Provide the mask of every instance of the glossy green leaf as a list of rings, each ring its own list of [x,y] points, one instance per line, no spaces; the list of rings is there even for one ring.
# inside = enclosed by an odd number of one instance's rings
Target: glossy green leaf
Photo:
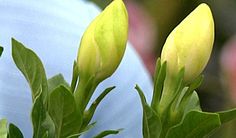
[[[119,129],[117,130],[108,130],[104,131],[93,137],[94,138],[103,138],[109,135],[112,135],[117,134],[124,129]]]
[[[0,122],[0,138],[7,138],[7,130],[8,132],[7,125],[7,120],[5,119],[1,119]]]
[[[110,87],[104,90],[94,102],[93,102],[88,110],[84,112],[84,118],[83,122],[82,129],[86,127],[89,123],[91,120],[94,114],[96,109],[99,104],[104,98],[107,94],[111,92],[115,87],[115,86],[111,87]]]
[[[135,87],[138,92],[142,103],[143,109],[143,137],[146,138],[159,138],[159,137],[161,133],[162,127],[161,122],[159,117],[155,112],[147,103],[144,95],[141,89],[140,89],[138,85],[135,86],[137,87]]]
[[[220,120],[223,125],[223,123],[227,123],[227,122],[232,120],[235,119],[236,119],[236,109],[229,109],[231,110],[221,111],[223,112],[218,112],[219,116],[220,116]]]
[[[55,128],[52,120],[45,108],[42,101],[42,98],[40,96],[35,99],[35,102],[33,106],[31,115],[33,127],[33,138],[43,138],[48,136],[49,138],[54,137]]]
[[[3,47],[0,46],[0,58],[1,56],[3,51]]]
[[[59,74],[52,77],[53,78],[48,79],[48,92],[50,93],[56,88],[61,85],[62,85],[68,89],[69,89],[69,85],[68,84],[65,80],[62,74]]]
[[[82,124],[82,116],[80,111],[76,108],[76,104],[74,98],[72,94],[68,89],[63,86],[59,86],[58,88],[54,89],[54,90],[51,94],[50,92],[49,105],[49,113],[55,125],[55,136],[58,138],[64,138],[74,134],[78,134],[81,126]]]
[[[219,115],[215,113],[209,113],[198,111],[190,111],[184,118],[181,123],[171,128],[168,132],[166,138],[201,138],[207,135],[214,130],[219,127],[220,127],[221,123],[220,122]]]
[[[16,40],[12,38],[12,56],[15,63],[19,70],[22,72],[29,84],[32,92],[32,97],[34,102],[36,98],[41,92],[42,94],[43,102],[46,103],[47,95],[47,81],[45,71],[42,63],[36,54],[31,50],[27,48],[22,44]]]
[[[23,138],[23,134],[21,133],[20,129],[13,124],[10,123],[9,125],[8,138]]]

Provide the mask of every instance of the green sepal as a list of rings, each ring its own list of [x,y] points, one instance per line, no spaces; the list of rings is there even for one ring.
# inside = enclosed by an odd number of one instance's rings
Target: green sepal
[[[219,115],[215,113],[210,113],[198,111],[189,111],[191,112],[187,113],[183,120],[177,125],[170,128],[166,136],[166,138],[201,138],[205,136],[208,136],[211,132],[217,128],[219,128],[221,124],[219,117]]]
[[[59,137],[66,137],[75,134],[79,133],[80,128],[82,124],[82,115],[81,113],[76,106],[76,104],[73,95],[67,88],[62,85],[58,87],[51,92],[49,98],[49,106],[48,111],[55,125],[55,137],[61,138]]]
[[[72,79],[71,84],[71,89],[70,89],[72,93],[74,93],[77,83],[79,75],[79,71],[77,62],[75,61],[74,60],[73,67]]]
[[[192,93],[190,97],[189,95],[189,99],[185,106],[184,113],[185,116],[189,111],[193,110],[202,111],[200,104],[199,98],[197,92],[195,91],[193,92]]]
[[[46,108],[47,106],[47,96],[48,92],[47,91],[48,89],[46,76],[44,68],[42,63],[38,56],[31,50],[25,47],[24,45],[13,38],[12,39],[12,56],[15,63],[19,70],[21,71],[28,82],[31,89],[32,94],[33,102],[35,102],[37,96],[38,96],[42,93],[43,102],[45,106]]]
[[[151,104],[151,107],[156,111],[157,111],[158,105],[160,101],[161,95],[162,97],[162,92],[164,84],[164,82],[166,75],[166,68],[167,64],[165,61],[161,66],[161,61],[159,57],[156,64],[154,79],[154,85],[153,96]]]
[[[101,132],[97,135],[92,138],[103,138],[109,135],[114,135],[119,133],[124,129],[119,129],[117,130],[106,130]]]
[[[110,93],[115,87],[115,86],[111,87],[110,87],[104,90],[91,105],[89,109],[84,112],[83,119],[83,124],[81,128],[82,129],[83,129],[88,125],[92,118],[94,114],[96,109],[100,102],[104,99],[106,95]]]
[[[162,130],[162,126],[160,118],[152,108],[147,104],[146,99],[142,91],[138,85],[136,85],[135,89],[138,91],[141,101],[143,108],[143,137],[146,138],[159,138],[160,135]]]
[[[164,87],[162,91],[163,91],[160,101],[159,105],[158,103],[157,111],[161,118],[162,121],[164,116],[165,119],[166,117],[165,112],[170,112],[167,110],[175,110],[180,100],[181,94],[182,89],[183,91],[184,86],[183,82],[184,76],[184,68],[182,68],[179,72],[175,79],[172,80],[168,79],[165,78],[165,82],[163,82]]]
[[[10,123],[9,126],[8,134],[7,138],[23,138],[23,135],[18,127],[17,128],[14,124]]]
[[[202,76],[204,75],[199,75],[190,85],[184,93],[184,94],[181,98],[181,100],[178,106],[182,109],[185,108],[186,104],[188,103],[190,98],[191,98],[191,96],[195,89],[196,89],[200,86],[202,82],[204,77]]]

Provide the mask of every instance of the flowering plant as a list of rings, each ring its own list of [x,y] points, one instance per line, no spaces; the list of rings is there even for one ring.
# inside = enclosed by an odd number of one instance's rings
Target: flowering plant
[[[66,82],[61,74],[59,74],[49,79],[48,80],[42,63],[38,56],[31,50],[25,47],[23,44],[12,38],[12,56],[15,63],[18,68],[22,73],[29,84],[32,94],[33,107],[32,108],[31,116],[33,127],[33,138],[72,138],[79,137],[95,125],[95,122],[90,122],[94,114],[97,107],[107,94],[111,92],[115,87],[110,87],[104,90],[91,105],[88,109],[86,107],[99,83],[113,74],[120,63],[126,47],[128,27],[128,15],[124,4],[122,0],[115,0],[98,16],[94,20],[88,27],[82,38],[78,54],[77,61],[74,61],[73,71],[71,85]],[[3,138],[11,137],[22,138],[23,136],[20,130],[15,125],[11,124],[7,125],[7,121],[4,119],[0,121],[1,126],[0,137]],[[110,134],[115,134],[119,133],[120,129],[116,130],[106,130],[93,137],[98,138],[104,137]],[[109,57],[113,54],[112,58]]]
[[[214,113],[204,112],[201,109],[198,96],[195,89],[199,87],[203,79],[203,75],[201,73],[205,67],[209,59],[213,45],[214,37],[214,23],[211,11],[207,4],[201,4],[180,23],[170,34],[166,40],[162,51],[161,58],[157,60],[154,81],[154,88],[152,100],[150,106],[146,101],[144,94],[137,84],[136,88],[140,96],[143,107],[143,138],[191,138],[193,137],[200,138],[211,135],[213,131],[224,123],[236,118],[236,109]]]
[[[67,83],[61,74],[59,74],[49,79],[48,80],[42,63],[38,56],[31,50],[25,47],[23,44],[12,38],[12,56],[16,65],[28,82],[31,89],[33,104],[31,116],[33,127],[33,138],[72,138],[79,137],[95,125],[91,120],[99,104],[114,87],[106,88],[88,108],[88,103],[99,83],[112,75],[120,64],[125,51],[127,39],[128,27],[128,15],[124,4],[122,0],[114,0],[88,27],[81,40],[80,47],[78,53],[77,59],[74,63],[71,84]],[[161,58],[157,59],[154,81],[154,87],[152,100],[149,106],[141,89],[137,84],[136,88],[140,97],[143,108],[143,138],[190,138],[194,137],[199,138],[209,136],[213,131],[224,123],[236,118],[236,109],[214,113],[204,112],[201,109],[197,92],[195,91],[200,85],[203,79],[201,73],[205,67],[209,59],[213,47],[214,37],[214,20],[210,9],[207,4],[201,4],[180,23],[169,35],[162,51]],[[3,138],[22,138],[23,136],[20,130],[13,124],[8,125],[7,120],[3,119],[0,122],[0,137]],[[101,138],[111,134],[116,134],[120,132],[120,129],[116,130],[105,130],[93,138]],[[4,48],[0,47],[0,56]]]

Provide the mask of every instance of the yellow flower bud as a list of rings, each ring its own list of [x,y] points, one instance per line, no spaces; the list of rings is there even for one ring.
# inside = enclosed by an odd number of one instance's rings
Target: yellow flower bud
[[[128,25],[128,16],[126,8],[122,0],[115,0],[108,6],[107,6],[103,12],[93,20],[91,24],[89,25],[82,38],[79,50],[77,59],[79,68],[79,72],[80,78],[89,78],[93,76],[98,80],[101,81],[112,75],[120,63],[125,51],[127,41]]]
[[[207,4],[201,4],[184,19],[170,34],[167,39],[164,45],[161,55],[161,59],[162,63],[167,60],[167,74],[170,77],[175,77],[178,72],[181,68],[185,67],[185,73],[184,78],[185,82],[190,83],[194,79],[202,72],[206,65],[209,59],[212,50],[214,39],[214,23],[211,11]]]

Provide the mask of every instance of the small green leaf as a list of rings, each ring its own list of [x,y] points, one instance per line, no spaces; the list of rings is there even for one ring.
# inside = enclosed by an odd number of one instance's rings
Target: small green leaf
[[[230,109],[230,110],[218,112],[219,116],[220,116],[220,120],[222,124],[224,123],[228,123],[227,122],[232,120],[235,119],[236,119],[236,109]]]
[[[1,119],[0,122],[0,138],[7,138],[7,130],[8,132],[7,127],[7,120],[5,119]]]
[[[53,78],[48,79],[48,92],[50,93],[56,88],[61,85],[62,85],[67,88],[69,89],[69,85],[68,84],[65,80],[62,74],[59,74],[52,77]]]
[[[49,113],[55,125],[55,134],[57,138],[64,138],[74,134],[78,134],[81,126],[82,124],[82,115],[80,111],[76,108],[76,104],[74,98],[72,94],[68,89],[63,86],[59,86],[58,88],[54,89],[54,90],[51,94],[50,92],[49,105]]]
[[[79,73],[78,66],[76,61],[74,61],[73,67],[73,71],[71,85],[71,89],[70,89],[73,94],[74,92],[77,84]]]
[[[185,109],[184,113],[187,114],[189,111],[194,110],[201,111],[201,109],[199,99],[197,92],[194,91],[191,96],[184,108]]]
[[[103,138],[107,136],[113,134],[111,135],[117,134],[124,129],[119,129],[117,130],[106,130],[93,137],[94,138]]]
[[[154,79],[154,85],[153,96],[152,100],[151,105],[152,108],[157,111],[158,105],[160,101],[162,95],[162,91],[164,83],[164,82],[166,75],[166,67],[167,63],[165,61],[161,66],[161,62],[160,59],[158,59],[156,65],[156,69]]]
[[[88,131],[95,126],[96,122],[94,122],[88,125],[82,130],[77,134],[73,134],[65,138],[77,138],[82,135],[86,133]]]
[[[16,40],[12,38],[12,56],[15,63],[18,68],[23,74],[28,82],[30,86],[32,93],[33,102],[35,101],[36,97],[42,93],[42,96],[44,104],[46,105],[47,95],[47,81],[45,71],[42,63],[36,54],[31,50],[27,48],[22,44]]]
[[[181,103],[179,103],[185,105],[189,98],[189,96],[191,96],[195,89],[197,89],[201,84],[203,80],[203,75],[199,75],[194,81],[195,82],[191,83],[187,90],[188,91],[184,91],[184,95],[181,99]]]
[[[80,135],[84,134],[85,133],[91,129],[95,126],[96,122],[94,122],[88,125],[80,131]]]
[[[92,118],[94,114],[96,109],[99,104],[104,98],[107,94],[111,92],[115,87],[116,86],[110,87],[104,90],[99,96],[92,104],[90,107],[86,112],[85,110],[83,122],[82,129],[86,127],[88,125]]]
[[[161,68],[161,61],[159,57],[156,61],[155,69],[154,74],[154,79],[153,77],[154,81],[154,84],[156,84],[156,81]]]
[[[151,107],[147,104],[146,99],[142,91],[137,84],[135,88],[137,90],[141,99],[142,104],[143,108],[143,137],[146,138],[159,138],[159,137],[161,133],[162,127],[161,122],[159,117]]]
[[[209,113],[198,111],[190,111],[184,118],[181,123],[171,128],[168,132],[166,138],[201,138],[207,135],[215,129],[219,127],[220,127],[221,123],[220,122],[219,115],[215,113]]]
[[[48,137],[54,137],[55,128],[51,118],[47,112],[43,104],[42,99],[40,96],[35,99],[35,102],[33,106],[31,115],[33,127],[33,138],[43,138],[47,136],[48,134]]]
[[[3,47],[0,46],[0,58],[1,56],[3,51]]]
[[[9,126],[8,138],[23,138],[23,134],[21,133],[20,129],[13,124],[10,123]]]

